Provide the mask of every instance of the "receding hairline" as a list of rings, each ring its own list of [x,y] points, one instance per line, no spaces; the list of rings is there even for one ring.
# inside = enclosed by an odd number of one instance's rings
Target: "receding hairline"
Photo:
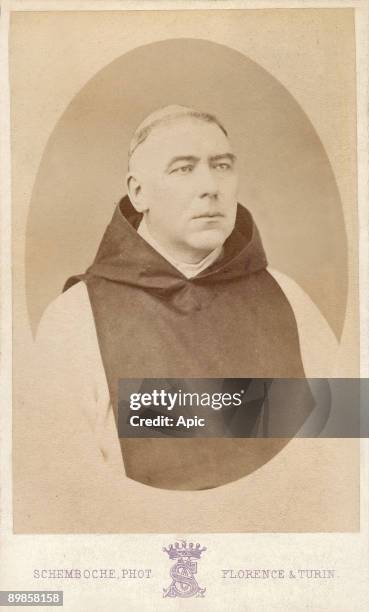
[[[128,152],[128,166],[134,152],[147,138],[154,129],[163,125],[167,125],[178,120],[189,118],[193,118],[208,123],[216,124],[228,139],[229,136],[227,131],[224,126],[216,116],[210,113],[200,111],[191,108],[176,106],[173,105],[156,111],[145,118],[137,128],[131,140]]]

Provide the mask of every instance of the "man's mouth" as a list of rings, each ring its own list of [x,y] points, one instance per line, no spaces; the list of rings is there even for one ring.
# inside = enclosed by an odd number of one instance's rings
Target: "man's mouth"
[[[204,219],[219,218],[224,217],[224,215],[218,212],[206,212],[208,213],[203,213],[199,215],[194,216],[193,219]]]

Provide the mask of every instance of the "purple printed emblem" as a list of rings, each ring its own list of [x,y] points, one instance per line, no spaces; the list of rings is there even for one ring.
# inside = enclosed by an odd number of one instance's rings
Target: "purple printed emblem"
[[[163,597],[203,597],[207,588],[200,588],[196,580],[195,575],[197,572],[197,563],[194,559],[199,560],[206,547],[201,548],[199,543],[195,546],[191,541],[187,547],[187,542],[182,539],[181,545],[177,542],[162,550],[169,555],[170,560],[177,560],[170,570],[170,574],[172,581],[168,588],[163,589]]]

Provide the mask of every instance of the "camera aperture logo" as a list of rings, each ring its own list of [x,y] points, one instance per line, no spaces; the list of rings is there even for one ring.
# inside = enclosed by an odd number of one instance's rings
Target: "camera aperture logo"
[[[197,573],[197,562],[200,558],[202,553],[206,550],[206,547],[201,548],[200,544],[195,545],[191,542],[187,545],[186,541],[182,540],[181,543],[177,542],[162,550],[169,555],[170,560],[177,560],[170,570],[170,574],[172,581],[168,588],[163,589],[163,597],[179,597],[186,598],[195,596],[198,597],[204,597],[206,589],[199,586],[195,577]]]

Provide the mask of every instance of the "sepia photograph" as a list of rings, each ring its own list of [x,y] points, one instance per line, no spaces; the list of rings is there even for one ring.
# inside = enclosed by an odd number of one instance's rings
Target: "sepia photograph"
[[[314,442],[308,418],[314,410],[314,402],[305,389],[302,399],[285,393],[283,411],[261,405],[249,438],[236,431],[233,438],[222,437],[222,411],[210,440],[198,427],[188,439],[179,439],[172,431],[162,439],[117,437],[119,380],[132,379],[180,380],[183,388],[191,387],[190,379],[232,380],[237,379],[310,379],[349,375],[357,369],[359,344],[354,335],[358,312],[348,312],[358,301],[357,289],[348,286],[348,269],[358,266],[354,253],[350,257],[341,198],[328,155],[312,123],[292,95],[273,75],[239,51],[212,41],[178,38],[140,46],[114,60],[92,77],[74,96],[51,132],[41,158],[31,196],[26,229],[25,254],[26,297],[29,320],[35,340],[28,376],[29,386],[37,389],[37,407],[32,397],[19,431],[22,449],[18,459],[22,475],[18,511],[20,529],[47,530],[48,520],[54,529],[73,530],[93,524],[92,530],[131,530],[126,488],[131,486],[144,502],[146,493],[161,505],[156,492],[147,492],[147,486],[167,490],[195,491],[199,495],[229,497],[222,486],[232,484],[232,503],[239,504],[248,488],[247,476],[264,467],[268,476],[268,464],[301,429],[297,447]],[[318,475],[319,487],[346,500],[352,527],[357,519],[358,472],[351,474],[359,457],[350,440],[347,452],[352,453],[344,495],[323,467]],[[32,496],[42,486],[41,504],[50,495],[48,518],[39,512],[26,519],[22,507],[29,507],[22,499],[28,488]],[[117,481],[125,504],[118,526],[111,508],[111,483]],[[285,520],[282,530],[309,530],[313,516],[298,518],[297,506],[292,524]],[[158,530],[155,518],[151,524],[132,502],[135,529]],[[228,521],[227,530],[249,530],[250,513]],[[90,511],[101,504],[109,504],[105,526]],[[350,330],[351,352],[342,343],[345,323]],[[143,17],[129,12],[126,19],[139,26]],[[22,430],[33,432],[24,445]],[[347,26],[347,46],[354,41]],[[327,527],[319,511],[320,530]],[[208,531],[214,531],[214,523],[208,518]],[[266,511],[265,524],[273,525]],[[279,435],[266,435],[277,428]]]
[[[18,544],[25,536],[36,543],[27,588],[49,588],[59,593],[66,584],[41,568],[72,567],[108,567],[108,540],[86,562],[77,542],[65,553],[64,538],[80,539],[92,551],[98,538],[114,538],[111,566],[144,568],[143,549],[154,568],[153,541],[175,564],[159,586],[161,597],[210,597],[214,611],[223,609],[210,587],[234,601],[234,610],[244,610],[245,596],[233,594],[226,580],[241,568],[264,568],[266,586],[252,610],[268,609],[267,587],[274,589],[269,609],[282,609],[270,567],[297,581],[290,611],[310,605],[301,568],[316,568],[316,597],[332,612],[341,589],[343,538],[349,551],[367,527],[367,500],[363,490],[367,450],[362,415],[367,402],[361,381],[366,378],[365,324],[368,301],[363,291],[363,198],[359,127],[364,126],[358,76],[363,30],[359,26],[366,9],[342,3],[329,8],[311,5],[254,7],[241,3],[206,3],[134,8],[121,1],[110,9],[96,2],[63,9],[58,2],[40,9],[20,1],[8,9],[9,140],[11,234],[12,328],[11,495],[8,499],[8,524]],[[219,559],[211,558],[207,581],[195,576],[194,563],[203,566],[210,550],[224,558],[221,583],[209,570],[220,573]],[[132,603],[141,587],[137,575],[132,576],[132,591],[123,601]],[[86,576],[81,592],[90,602],[85,609],[104,609],[92,603]],[[112,590],[112,610],[118,609],[117,581]],[[142,603],[150,604],[149,572]],[[120,546],[126,547],[125,565],[118,558]],[[40,537],[45,543],[48,558],[43,563]],[[228,546],[236,551],[234,563],[225,553]],[[364,562],[355,548],[353,564]],[[48,547],[55,537],[55,561]],[[254,561],[243,556],[250,545]]]

